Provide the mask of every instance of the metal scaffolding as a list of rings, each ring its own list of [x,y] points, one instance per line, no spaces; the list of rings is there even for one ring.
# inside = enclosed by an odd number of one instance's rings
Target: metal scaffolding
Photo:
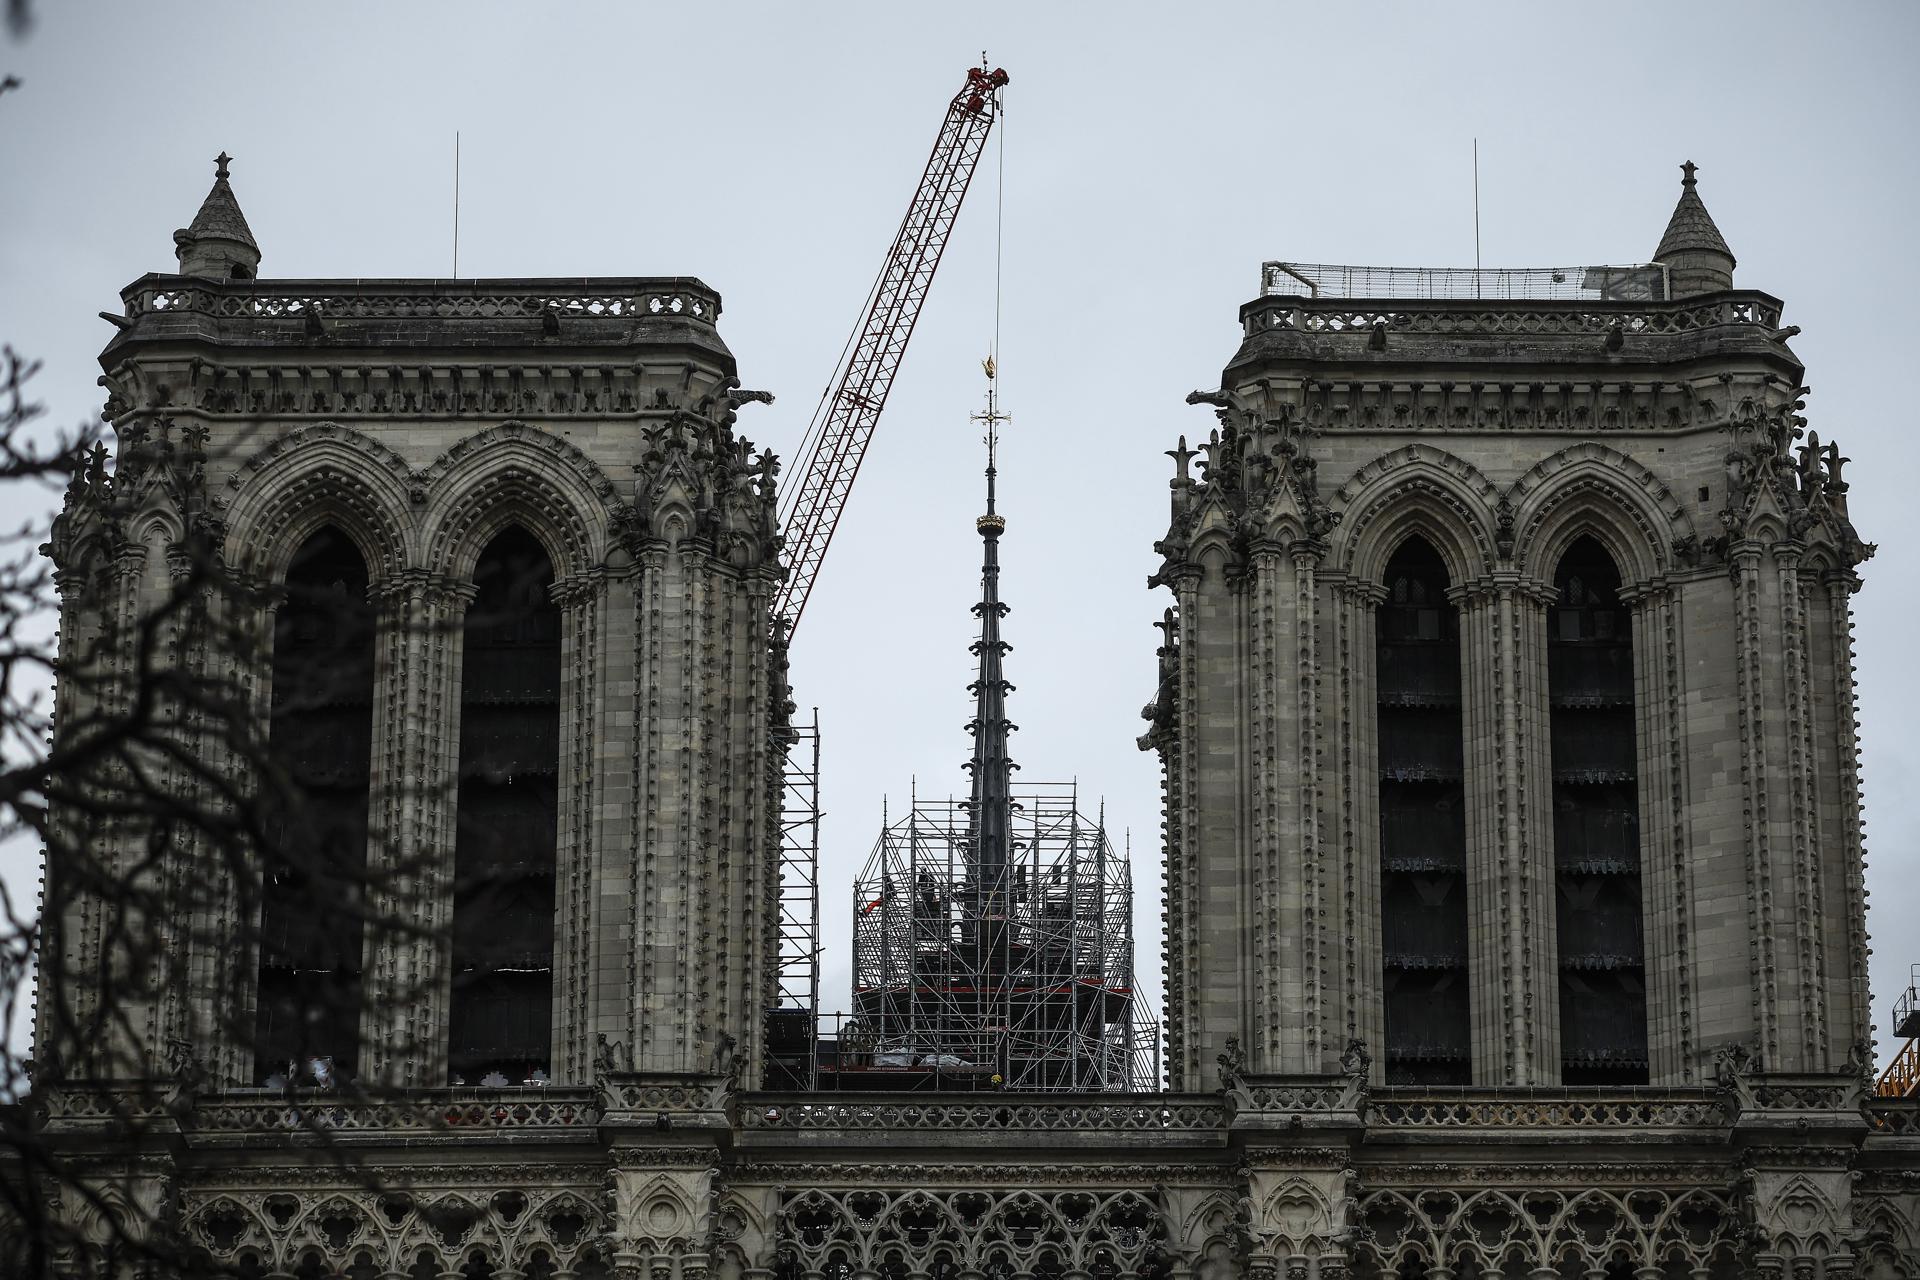
[[[1039,784],[1012,787],[1007,864],[997,875],[972,846],[975,828],[968,801],[914,799],[907,817],[886,825],[854,892],[854,1021],[841,1030],[838,1059],[850,1070],[938,1072],[949,1084],[974,1075],[976,1086],[1021,1091],[1154,1089],[1156,1036],[1136,1000],[1133,969],[1131,876],[1127,858],[1114,852],[1101,821],[1080,813],[1076,786]]]
[[[780,881],[777,968],[775,1003],[768,1013],[767,1085],[774,1087],[813,1088],[817,1059],[817,1011],[819,1007],[819,894],[818,890],[820,739],[817,708],[810,722],[792,725],[793,741],[788,745],[782,766],[779,860]]]

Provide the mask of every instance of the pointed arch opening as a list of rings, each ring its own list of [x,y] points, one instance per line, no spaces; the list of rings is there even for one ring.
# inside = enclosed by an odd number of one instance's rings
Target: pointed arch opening
[[[376,619],[368,597],[368,568],[352,541],[334,526],[324,526],[302,544],[290,562],[274,627],[268,756],[286,787],[267,797],[271,810],[263,858],[254,1041],[256,1083],[288,1078],[316,1084],[357,1074],[366,878]]]
[[[1387,1083],[1471,1084],[1472,1080],[1461,665],[1458,611],[1449,598],[1446,564],[1431,544],[1416,536],[1407,538],[1389,559],[1384,575],[1385,596],[1376,614],[1376,662],[1385,1050],[1384,1063]]]
[[[464,622],[451,972],[449,1071],[453,1083],[496,1086],[543,1083],[550,1075],[561,666],[561,611],[551,597],[554,569],[541,543],[517,524],[498,533],[481,552],[473,575],[476,594]]]
[[[1619,597],[1621,574],[1613,559],[1595,537],[1581,536],[1566,549],[1555,571],[1555,599],[1547,618],[1561,1032],[1561,1081],[1571,1085],[1645,1085],[1649,1078],[1642,915],[1633,648],[1630,613]]]

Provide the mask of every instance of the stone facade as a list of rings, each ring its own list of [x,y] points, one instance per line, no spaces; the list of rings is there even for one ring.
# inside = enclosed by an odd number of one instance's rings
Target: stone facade
[[[428,854],[387,908],[422,927],[368,948],[361,1081],[340,1090],[265,1089],[230,1010],[252,1000],[245,930],[231,920],[138,986],[122,1052],[68,1044],[35,1094],[49,1140],[79,1175],[44,1192],[77,1235],[61,1264],[79,1275],[115,1232],[171,1234],[214,1263],[254,1276],[786,1278],[1180,1277],[1878,1280],[1920,1276],[1920,1107],[1865,1097],[1866,944],[1848,604],[1866,548],[1849,524],[1838,452],[1794,451],[1803,386],[1775,298],[1731,288],[1732,261],[1690,183],[1661,256],[1674,258],[1670,301],[1494,303],[1264,296],[1242,309],[1247,338],[1207,402],[1221,423],[1199,451],[1180,446],[1160,582],[1173,591],[1148,737],[1165,766],[1169,1092],[1124,1095],[784,1094],[756,1089],[772,968],[779,742],[787,714],[783,647],[766,605],[779,574],[772,464],[733,434],[741,392],[711,292],[694,280],[257,282],[258,249],[221,172],[208,213],[180,236],[183,274],[136,281],[103,362],[119,459],[76,486],[52,548],[65,580],[108,580],[112,608],[137,617],[183,538],[213,539],[228,569],[270,602],[301,540],[330,524],[359,549],[379,612],[371,850]],[[540,540],[564,617],[550,1084],[503,1089],[448,1085],[444,985],[462,617],[481,546],[510,524]],[[1472,1086],[1407,1085],[1385,1071],[1374,633],[1390,556],[1416,534],[1444,559],[1459,624],[1469,931]],[[1630,615],[1646,988],[1646,1084],[1574,1088],[1561,1082],[1548,619],[1562,553],[1586,537],[1612,556]],[[78,896],[48,946],[50,980],[85,1001],[116,968],[100,905]]]

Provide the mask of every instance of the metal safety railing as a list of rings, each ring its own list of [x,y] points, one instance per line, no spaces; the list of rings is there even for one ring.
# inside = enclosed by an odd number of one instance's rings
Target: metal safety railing
[[[1664,301],[1670,297],[1667,269],[1662,263],[1534,268],[1421,268],[1295,263],[1270,260],[1262,265],[1262,296],[1296,296],[1339,298],[1367,298],[1617,301]]]

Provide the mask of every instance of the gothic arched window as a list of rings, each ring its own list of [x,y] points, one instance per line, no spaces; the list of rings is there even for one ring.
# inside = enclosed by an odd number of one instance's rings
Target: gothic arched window
[[[1591,537],[1582,537],[1564,554],[1555,576],[1556,600],[1547,615],[1563,1084],[1646,1084],[1649,1078],[1642,923],[1632,644],[1629,612],[1619,599],[1620,575],[1607,551]]]
[[[255,1081],[286,1075],[315,1084],[316,1070],[350,1080],[357,1071],[363,931],[362,902],[366,879],[374,659],[374,612],[367,599],[368,573],[359,552],[345,536],[329,526],[305,541],[291,562],[274,628],[269,756],[290,787],[272,795],[268,847],[263,850],[255,1047]]]
[[[471,1085],[520,1084],[546,1080],[550,1066],[562,613],[549,595],[554,576],[549,558],[532,535],[514,526],[495,537],[482,552],[475,570],[476,593],[464,625],[458,801],[452,941],[449,1070],[452,1079]]]
[[[1404,543],[1389,562],[1385,577],[1387,596],[1376,617],[1376,669],[1381,857],[1381,915],[1387,1083],[1469,1084],[1472,1080],[1468,970],[1465,814],[1463,780],[1461,657],[1457,611],[1447,599],[1448,576],[1442,559],[1430,545],[1416,538]]]

